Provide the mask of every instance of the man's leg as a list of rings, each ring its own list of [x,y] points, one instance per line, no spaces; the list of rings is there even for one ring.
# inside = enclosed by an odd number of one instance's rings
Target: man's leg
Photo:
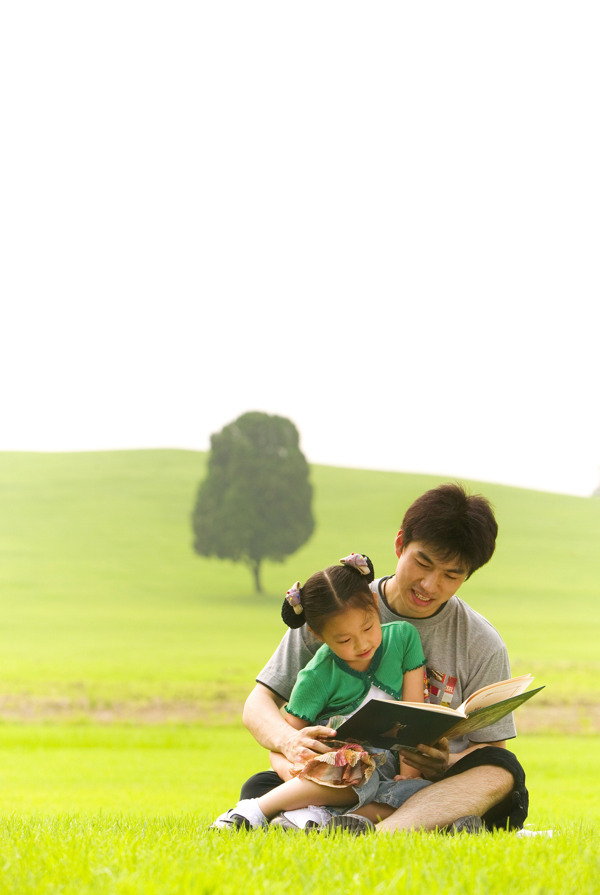
[[[460,817],[467,815],[484,815],[496,805],[505,800],[513,790],[514,784],[513,775],[503,767],[483,765],[444,779],[421,790],[411,797],[392,814],[377,825],[377,831],[383,833],[414,829],[432,830],[448,826]]]

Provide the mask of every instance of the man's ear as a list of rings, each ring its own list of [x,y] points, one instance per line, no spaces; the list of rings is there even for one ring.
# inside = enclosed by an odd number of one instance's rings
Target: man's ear
[[[403,547],[403,534],[401,529],[397,535],[395,541],[395,551],[397,556],[400,557]]]

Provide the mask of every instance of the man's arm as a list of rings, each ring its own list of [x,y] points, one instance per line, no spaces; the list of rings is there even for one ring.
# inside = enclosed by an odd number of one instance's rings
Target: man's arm
[[[320,726],[305,727],[299,730],[288,724],[280,712],[285,700],[265,686],[257,683],[245,702],[242,718],[244,724],[258,743],[270,751],[282,753],[290,762],[304,761],[313,757],[317,753],[324,753],[331,750],[330,746],[320,741],[317,737],[331,737],[337,732],[330,727]]]

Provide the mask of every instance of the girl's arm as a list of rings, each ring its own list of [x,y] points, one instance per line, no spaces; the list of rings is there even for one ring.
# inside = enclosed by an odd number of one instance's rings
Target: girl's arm
[[[424,702],[424,667],[420,666],[419,668],[406,672],[403,677],[402,700],[409,702]],[[420,771],[410,766],[400,759],[400,775],[398,779],[416,778],[420,777]]]

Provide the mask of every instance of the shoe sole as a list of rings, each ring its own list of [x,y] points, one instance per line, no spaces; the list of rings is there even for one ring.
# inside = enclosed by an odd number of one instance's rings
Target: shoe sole
[[[248,820],[238,815],[233,815],[230,821],[213,822],[208,829],[246,830],[254,829]]]
[[[309,820],[304,827],[300,827],[289,820],[282,815],[278,815],[270,821],[269,826],[277,827],[286,831],[287,832],[310,833],[322,829],[322,825],[315,821]]]
[[[484,826],[480,817],[475,815],[471,816],[467,816],[458,819],[445,830],[448,835],[457,835],[461,833],[468,834],[481,834],[484,830]]]
[[[361,835],[372,831],[376,828],[371,821],[364,817],[352,814],[333,816],[330,821],[325,825],[323,829],[333,832],[337,830],[348,833],[352,835]]]

